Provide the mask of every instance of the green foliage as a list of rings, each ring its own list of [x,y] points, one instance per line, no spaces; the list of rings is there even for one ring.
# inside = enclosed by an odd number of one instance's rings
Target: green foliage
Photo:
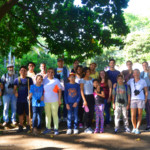
[[[78,7],[73,4],[75,0],[31,0],[33,1],[26,0],[22,0],[17,3],[5,17],[1,20],[0,25],[0,51],[2,55],[7,55],[11,46],[13,49],[13,54],[19,58],[25,53],[26,53],[32,49],[32,46],[38,45],[43,46],[51,53],[60,56],[65,55],[66,63],[71,63],[75,59],[79,59],[81,62],[88,58],[101,54],[104,47],[108,47],[112,45],[119,46],[123,44],[120,38],[119,39],[111,35],[113,34],[122,36],[127,34],[129,31],[124,18],[122,9],[127,7],[128,0],[110,0],[82,0],[82,4],[85,4],[81,7]],[[42,37],[45,39],[45,45],[41,44],[37,38]]]

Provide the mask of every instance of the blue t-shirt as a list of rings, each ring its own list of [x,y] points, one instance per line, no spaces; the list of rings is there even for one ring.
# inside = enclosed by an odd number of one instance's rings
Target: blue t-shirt
[[[113,86],[114,83],[117,83],[117,76],[121,73],[117,70],[113,70],[115,71],[108,70],[107,73],[109,79],[111,80]]]
[[[65,103],[68,104],[72,104],[76,102],[79,103],[81,96],[80,89],[80,85],[76,83],[74,84],[67,83],[65,87],[65,93],[64,91],[65,97]]]
[[[29,77],[27,78],[22,79],[24,78],[20,78],[20,82],[21,80],[20,84],[17,77],[14,81],[14,86],[15,84],[18,88],[18,96],[17,100],[18,102],[27,103],[28,89],[28,82],[27,84],[29,78],[29,85],[32,85],[33,83],[32,79]]]
[[[35,85],[31,85],[30,89],[30,93],[32,93],[32,106],[39,107],[43,107],[44,105],[44,101],[40,101],[42,102],[38,103],[37,100],[41,99],[41,98],[43,94],[43,89],[44,91],[43,85],[42,85],[39,87]]]

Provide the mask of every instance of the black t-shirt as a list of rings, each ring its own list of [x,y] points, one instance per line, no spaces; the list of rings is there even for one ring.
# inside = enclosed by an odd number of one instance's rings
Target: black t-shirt
[[[98,95],[94,92],[95,105],[105,104],[104,103],[104,98]],[[101,88],[100,86],[100,92],[98,92],[100,95],[103,90],[102,86]]]

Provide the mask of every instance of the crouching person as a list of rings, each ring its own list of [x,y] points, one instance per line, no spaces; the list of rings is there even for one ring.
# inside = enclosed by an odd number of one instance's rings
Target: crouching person
[[[75,82],[75,75],[74,73],[70,73],[69,76],[69,80],[70,82],[66,84],[65,89],[65,99],[66,107],[68,111],[68,115],[67,122],[68,129],[66,133],[67,134],[71,134],[72,132],[71,125],[72,118],[74,115],[74,132],[73,132],[74,134],[78,134],[78,104],[81,98],[80,89],[80,85],[76,83]]]
[[[44,99],[43,92],[44,88],[43,90],[43,85],[41,85],[43,81],[43,76],[41,75],[37,75],[36,78],[36,84],[32,85],[31,85],[29,97],[27,98],[31,99],[32,96],[32,109],[33,115],[32,119],[33,133],[36,134],[41,132],[41,125],[42,113],[44,105]]]
[[[130,132],[128,118],[128,110],[130,107],[130,90],[128,86],[123,83],[123,77],[122,75],[118,75],[117,79],[117,83],[113,89],[112,97],[113,103],[113,108],[115,111],[114,110],[115,120],[114,118],[115,124],[115,133],[117,133],[119,129],[119,125],[120,119],[121,114],[123,114],[123,119],[125,128],[125,132],[131,133]]]
[[[23,130],[24,114],[26,115],[26,123],[27,121],[26,131],[27,133],[30,129],[29,122],[29,110],[27,98],[28,97],[28,93],[30,85],[34,84],[33,83],[32,79],[28,77],[27,76],[27,67],[25,66],[21,66],[19,71],[20,77],[16,78],[14,82],[14,91],[15,95],[17,98],[17,113],[19,116],[19,127],[18,132],[22,132]]]

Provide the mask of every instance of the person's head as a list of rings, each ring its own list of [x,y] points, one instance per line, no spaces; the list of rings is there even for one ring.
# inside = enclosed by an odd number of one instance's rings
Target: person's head
[[[73,68],[76,69],[76,68],[79,64],[79,61],[77,60],[75,60],[73,64]]]
[[[41,75],[37,75],[36,78],[36,83],[41,84],[43,80],[43,76]]]
[[[40,68],[41,72],[46,71],[46,64],[45,63],[41,63],[40,66]]]
[[[91,71],[95,71],[97,64],[93,62],[93,63],[90,64],[90,69]]]
[[[110,59],[109,62],[109,66],[110,68],[114,68],[116,63],[117,62],[113,59]]]
[[[63,68],[64,62],[65,61],[61,58],[58,58],[57,61],[58,68]]]
[[[103,70],[101,70],[99,74],[99,79],[101,83],[102,79],[104,79],[104,81],[107,85],[108,81],[108,78],[107,73]]]
[[[80,75],[81,74],[82,76],[83,71],[83,67],[80,65],[79,64],[76,68],[76,73]]]
[[[96,88],[99,86],[99,80],[98,79],[94,79],[93,82],[93,87]]]
[[[32,72],[33,72],[35,67],[35,63],[31,62],[29,62],[28,65],[28,70]]]
[[[124,79],[123,75],[119,74],[117,77],[117,83],[119,84],[123,84]]]
[[[20,75],[21,76],[25,77],[27,74],[27,67],[25,66],[21,66],[19,71]]]
[[[75,81],[75,73],[70,73],[68,78],[70,82],[70,83],[74,83]]]
[[[128,70],[132,70],[133,63],[131,62],[133,61],[128,60],[126,63],[126,65],[128,69]]]
[[[47,74],[48,78],[53,79],[54,77],[54,69],[52,68],[50,68],[47,70]]]
[[[148,69],[148,61],[147,63],[146,61],[142,63],[143,69],[145,71],[149,70]]]
[[[89,77],[91,73],[91,71],[89,67],[85,67],[84,69],[83,67],[83,71],[84,77]]]
[[[8,74],[10,75],[14,74],[14,65],[12,64],[8,64],[7,66]]]
[[[134,69],[133,72],[133,77],[137,79],[140,79],[140,70],[138,69]]]

